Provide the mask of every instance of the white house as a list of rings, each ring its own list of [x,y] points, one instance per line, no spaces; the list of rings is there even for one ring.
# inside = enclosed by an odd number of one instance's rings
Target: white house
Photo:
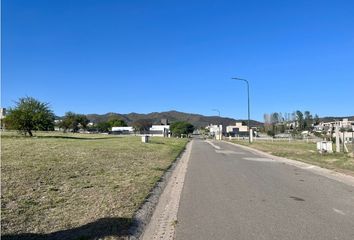
[[[222,125],[213,125],[211,124],[207,126],[206,129],[208,129],[211,136],[215,137],[217,140],[221,140],[222,136]]]
[[[149,130],[151,136],[157,136],[168,137],[170,133],[170,125],[152,125],[152,126]]]
[[[125,126],[127,127],[112,127],[112,132],[120,133],[125,134],[130,134],[134,133],[134,131],[133,127],[129,126]]]
[[[244,123],[240,122],[236,122],[234,126],[227,126],[226,129],[227,134],[232,135],[247,135],[248,133],[248,126],[242,124]]]
[[[347,143],[353,143],[354,139],[354,132],[342,132],[340,133],[339,134],[340,138],[343,142],[343,138],[344,138],[344,142]]]
[[[213,125],[211,124],[206,127],[205,128],[209,130],[209,132],[213,135],[219,130],[219,126],[217,125]]]
[[[342,128],[351,129],[353,129],[354,131],[354,121],[349,121],[348,118],[345,118],[341,120],[343,121],[322,122],[318,124],[319,125],[314,126],[314,131],[321,132],[321,131],[325,131],[330,134],[331,133],[333,133],[336,126],[337,124],[340,129]]]
[[[0,119],[1,119],[5,118],[6,114],[6,108],[0,108]]]
[[[5,124],[3,123],[2,122],[3,118],[4,119],[6,115],[6,108],[0,108],[0,120],[1,124],[0,125],[0,129],[4,129],[5,128]]]

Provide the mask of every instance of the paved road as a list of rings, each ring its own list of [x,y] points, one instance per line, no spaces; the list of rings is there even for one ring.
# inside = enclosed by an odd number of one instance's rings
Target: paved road
[[[213,142],[214,146],[202,140],[195,140],[193,146],[179,208],[176,235],[176,240],[204,240],[213,239],[224,240],[277,239],[281,240],[292,239],[296,240],[305,239],[332,239],[354,239],[354,187],[344,184],[296,167],[277,162],[222,142]]]

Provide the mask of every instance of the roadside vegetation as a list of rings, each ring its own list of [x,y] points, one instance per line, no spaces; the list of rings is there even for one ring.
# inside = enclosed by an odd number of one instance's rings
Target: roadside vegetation
[[[318,115],[313,116],[309,111],[302,112],[298,110],[292,113],[286,113],[284,114],[275,112],[268,114],[264,114],[264,125],[261,129],[261,131],[272,137],[276,136],[278,134],[282,134],[287,133],[294,137],[297,136],[301,136],[301,132],[306,131],[312,131],[314,125],[320,124],[320,119]]]
[[[256,141],[251,144],[248,143],[248,141],[240,140],[232,140],[232,142],[242,145],[248,146],[268,153],[277,156],[300,161],[335,170],[340,172],[344,172],[349,174],[354,175],[354,159],[350,153],[330,153],[320,154],[316,149],[316,143],[307,142],[299,141],[277,141],[273,142],[267,141]],[[352,149],[351,146],[348,145],[348,149],[351,153]]]
[[[194,129],[194,126],[191,124],[187,122],[183,121],[179,121],[171,124],[171,131],[173,136],[178,137],[188,136],[189,134],[193,133]]]
[[[136,137],[122,137],[98,134],[48,133],[34,133],[32,138],[26,137],[15,132],[3,132],[1,138],[1,153],[2,167],[1,192],[2,196],[1,209],[2,214],[1,229],[3,239],[16,239],[17,237],[30,236],[34,239],[39,239],[53,237],[53,239],[83,239],[114,238],[125,236],[134,213],[144,201],[152,188],[171,164],[181,152],[187,143],[187,139],[163,138],[152,138],[148,144],[141,143],[140,138]]]

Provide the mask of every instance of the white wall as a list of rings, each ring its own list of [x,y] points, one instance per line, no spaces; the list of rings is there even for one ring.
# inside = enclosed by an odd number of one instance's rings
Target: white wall
[[[170,129],[170,125],[151,125],[153,126],[149,129],[152,131],[164,131],[164,129],[170,130],[168,129]]]
[[[133,132],[133,130],[134,132],[133,127],[112,127],[112,131],[126,131]]]

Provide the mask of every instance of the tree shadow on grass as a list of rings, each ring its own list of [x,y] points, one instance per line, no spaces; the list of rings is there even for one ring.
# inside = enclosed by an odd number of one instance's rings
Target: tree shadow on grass
[[[86,138],[82,137],[68,136],[34,136],[34,138],[51,138],[66,139],[83,140],[101,140],[108,139],[119,138],[117,137],[98,137]]]
[[[2,135],[1,138],[11,139],[14,138],[29,138],[27,139],[36,138],[40,138],[47,139],[45,138],[65,139],[82,140],[96,140],[113,139],[118,139],[119,137],[91,137],[84,138],[86,137],[67,136],[38,136],[34,134],[34,136],[32,137],[27,136],[23,135]]]
[[[126,239],[130,233],[128,231],[132,221],[132,219],[128,218],[102,218],[93,222],[79,227],[55,232],[46,234],[29,233],[11,234],[2,235],[0,239],[5,240],[55,240],[64,239],[81,240],[92,240],[101,239],[110,236],[117,237],[120,239]]]
[[[153,140],[149,140],[151,141],[149,143],[153,144],[162,145],[166,145],[166,143]]]

